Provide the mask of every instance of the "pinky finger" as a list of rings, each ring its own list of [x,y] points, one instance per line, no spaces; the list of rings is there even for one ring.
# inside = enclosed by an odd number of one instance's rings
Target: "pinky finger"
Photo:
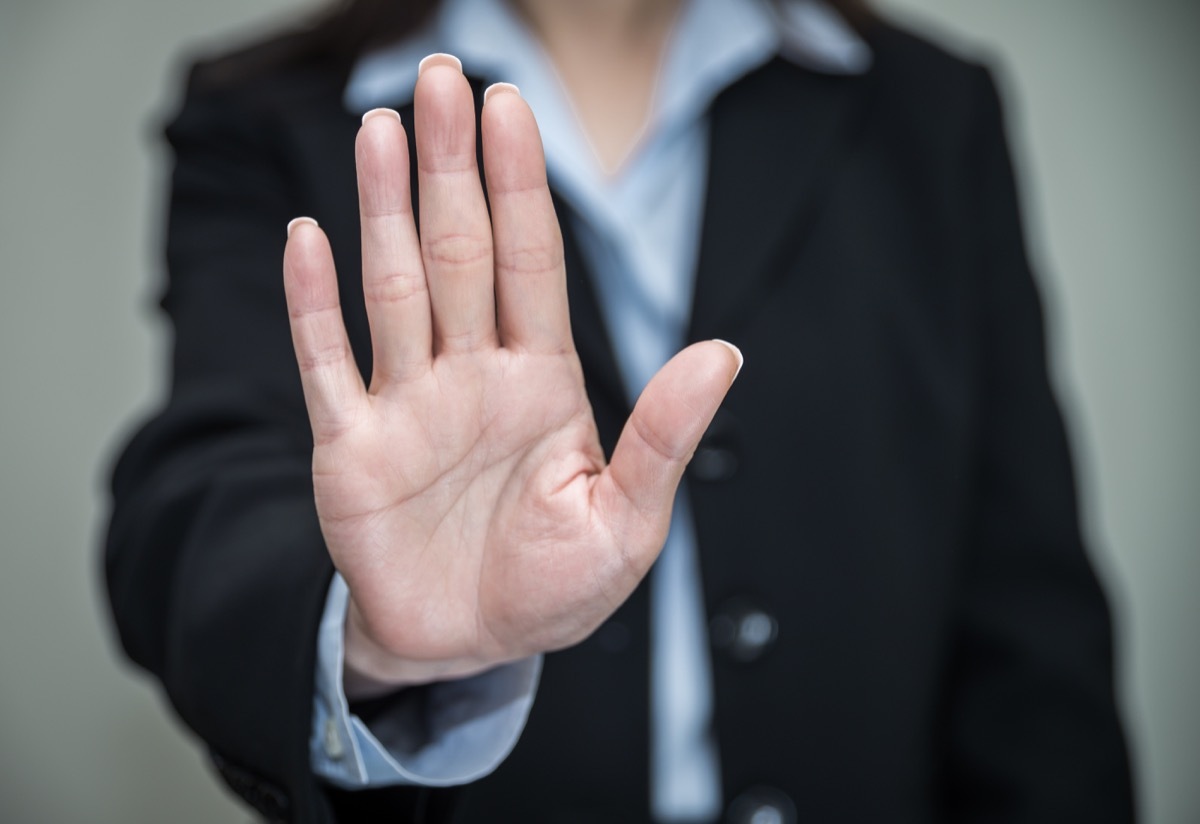
[[[349,345],[340,306],[336,274],[331,249],[324,233],[311,218],[297,218],[288,224],[288,239],[284,255],[284,279],[292,338],[315,442],[319,445],[335,438],[349,426],[365,396],[365,388]]]

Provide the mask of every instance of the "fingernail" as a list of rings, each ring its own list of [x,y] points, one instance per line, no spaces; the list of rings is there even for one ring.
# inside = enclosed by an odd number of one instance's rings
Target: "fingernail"
[[[398,112],[389,108],[375,108],[364,113],[362,117],[362,123],[365,124],[368,119],[377,116],[385,116],[394,117],[397,122],[402,122]]]
[[[740,372],[744,363],[744,357],[739,348],[725,340],[719,339],[713,339],[714,342],[724,345],[730,349],[737,359],[738,365],[734,375],[735,380]]]
[[[420,61],[418,68],[418,76],[424,73],[425,70],[431,66],[438,65],[444,65],[454,68],[461,73],[462,71],[462,64],[460,60],[453,55],[445,53],[435,53],[427,56]]]
[[[320,225],[315,219],[305,216],[293,218],[287,225],[287,236],[290,237],[295,226],[304,223],[310,224],[315,227]]]
[[[496,92],[507,93],[512,93],[520,96],[520,90],[516,85],[504,82],[497,82],[487,87],[483,96],[484,104],[486,104],[490,97]]]

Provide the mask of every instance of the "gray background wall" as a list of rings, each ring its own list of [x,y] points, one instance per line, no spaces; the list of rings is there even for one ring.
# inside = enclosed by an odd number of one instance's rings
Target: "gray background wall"
[[[183,46],[265,25],[310,6],[291,0],[0,0],[0,585],[0,820],[7,822],[210,822],[248,819],[210,780],[200,752],[174,724],[153,686],[118,663],[98,593],[95,547],[103,513],[103,475],[117,436],[154,402],[163,384],[164,329],[149,309],[155,284],[164,156],[153,134],[179,88],[175,59]],[[1133,738],[1146,821],[1162,824],[1200,822],[1200,650],[1200,600],[1192,591],[1200,580],[1200,324],[1200,95],[1200,4],[1185,0],[884,0],[886,6],[963,50],[1001,63],[1034,247],[1050,308],[1054,365],[1078,452],[1087,531],[1113,600],[1119,628],[1121,691]]]

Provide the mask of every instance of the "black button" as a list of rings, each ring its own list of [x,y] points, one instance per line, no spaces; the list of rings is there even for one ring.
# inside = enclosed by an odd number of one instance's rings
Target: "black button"
[[[623,652],[629,646],[630,634],[629,629],[623,622],[616,620],[609,620],[600,626],[595,632],[592,637],[601,650],[615,654]]]
[[[690,466],[692,477],[702,481],[711,482],[730,479],[736,473],[737,465],[737,459],[733,451],[725,448],[706,446],[701,443],[693,456]]]
[[[778,634],[778,623],[770,614],[742,600],[735,600],[726,603],[711,619],[709,629],[711,642],[714,648],[738,663],[746,663],[758,659],[772,647]]]
[[[739,462],[739,451],[737,431],[733,417],[723,410],[719,410],[700,441],[689,465],[689,472],[694,479],[707,482],[716,482],[730,479],[737,473]]]
[[[775,788],[764,786],[755,786],[742,793],[730,804],[726,817],[727,824],[797,824],[797,813],[794,803],[785,793]]]

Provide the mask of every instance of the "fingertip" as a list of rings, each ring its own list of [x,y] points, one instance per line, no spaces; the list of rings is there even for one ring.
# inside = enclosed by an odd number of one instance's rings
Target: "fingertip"
[[[332,254],[326,235],[314,218],[303,216],[294,219],[288,223],[288,235],[283,254],[283,269],[285,284],[288,291],[298,290],[296,296],[307,295],[315,288],[319,290],[326,270],[332,271]]]
[[[485,106],[494,94],[513,94],[520,97],[520,91],[518,87],[512,83],[502,82],[498,82],[491,85],[484,91],[483,99]]]
[[[476,110],[473,88],[462,73],[457,59],[451,55],[435,54],[427,57],[422,61],[420,73],[413,92],[415,141],[418,148],[416,159],[419,169],[427,172],[458,171],[473,164],[475,160]]]
[[[285,272],[289,269],[306,269],[312,260],[326,254],[329,247],[328,239],[316,219],[306,216],[300,216],[289,221],[287,228],[287,238],[284,249]]]
[[[514,132],[528,136],[530,128],[537,134],[536,121],[528,104],[521,95],[518,87],[510,83],[498,82],[487,87],[483,93],[483,108],[481,114],[481,127],[493,137],[505,132]]]
[[[319,227],[319,223],[314,218],[306,216],[299,216],[288,222],[286,229],[287,237],[290,238],[297,227],[303,225],[310,225],[314,227]]]
[[[432,53],[421,60],[418,65],[418,78],[433,66],[444,66],[452,68],[462,74],[462,65],[461,60],[452,54],[444,53]]]
[[[362,124],[358,132],[355,143],[356,158],[361,161],[365,152],[372,155],[378,155],[406,149],[407,143],[404,124],[400,115],[396,110],[388,108],[377,108],[365,112],[362,117]]]
[[[403,123],[400,115],[396,110],[388,108],[376,108],[363,113],[361,121],[363,126],[370,120],[377,117],[383,117],[393,119],[398,123]]]
[[[495,83],[486,90],[480,125],[483,137],[483,153],[489,191],[494,194],[506,191],[526,191],[545,184],[546,173],[544,152],[536,119],[531,108],[513,84]]]
[[[736,367],[731,381],[736,380],[744,364],[744,356],[739,348],[733,344],[722,339],[715,338],[711,341],[723,345],[732,353],[736,360]]]

